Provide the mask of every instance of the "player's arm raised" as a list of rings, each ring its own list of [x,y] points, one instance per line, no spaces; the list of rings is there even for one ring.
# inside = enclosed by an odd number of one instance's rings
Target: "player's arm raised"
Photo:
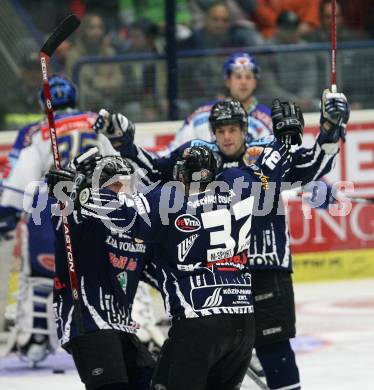
[[[110,141],[115,149],[119,152],[122,157],[130,159],[140,168],[145,170],[149,179],[154,182],[158,181],[161,177],[164,181],[172,180],[172,175],[175,157],[179,153],[179,149],[169,153],[164,158],[148,151],[134,143],[135,125],[124,115],[120,113],[111,113],[105,109],[101,109],[93,127],[96,133],[106,136]]]
[[[350,111],[348,101],[344,94],[340,93],[332,93],[328,90],[324,90],[321,101],[320,130],[315,143],[312,148],[298,148],[293,155],[293,161],[289,175],[290,181],[301,181],[303,185],[315,180],[319,179],[331,171],[334,166],[337,154],[339,154],[340,140],[345,140],[346,127],[349,117]]]
[[[292,145],[300,145],[302,141],[304,125],[304,121],[302,113],[300,109],[296,104],[289,102],[282,102],[278,99],[274,99],[272,107],[272,117],[274,133],[274,139],[265,147],[256,164],[261,169],[262,175],[266,177],[266,180],[276,182],[285,181],[290,168],[291,160],[292,160],[290,150]]]

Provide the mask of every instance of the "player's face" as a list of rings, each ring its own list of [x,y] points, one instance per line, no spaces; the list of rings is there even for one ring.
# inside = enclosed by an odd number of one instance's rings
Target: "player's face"
[[[247,70],[238,70],[240,71],[235,71],[231,73],[230,77],[226,81],[226,86],[229,90],[231,97],[235,98],[241,102],[242,104],[246,105],[245,103],[251,98],[257,86],[257,81],[254,75],[251,71]]]
[[[234,159],[240,156],[243,152],[245,148],[244,144],[245,136],[241,129],[239,124],[229,124],[217,127],[215,132],[216,140],[218,146],[221,152],[226,156],[230,158]]]

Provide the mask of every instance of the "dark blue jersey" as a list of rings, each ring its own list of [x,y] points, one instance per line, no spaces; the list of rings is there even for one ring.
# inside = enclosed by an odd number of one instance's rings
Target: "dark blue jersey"
[[[188,318],[225,313],[253,313],[250,270],[248,266],[248,253],[253,225],[253,209],[256,201],[262,201],[272,182],[281,183],[289,168],[289,155],[285,146],[275,141],[269,145],[270,152],[261,159],[259,166],[253,165],[249,167],[225,170],[203,192],[190,190],[188,197],[181,182],[168,183],[151,191],[147,195],[140,194],[131,198],[121,196],[116,207],[102,207],[101,211],[97,204],[91,203],[85,206],[97,213],[97,217],[116,223],[118,228],[131,228],[132,235],[155,245],[156,273],[159,289],[163,296],[166,309],[173,318],[180,317]],[[116,195],[106,190],[101,190],[101,199],[112,200]]]
[[[283,202],[279,200],[281,188],[279,188],[274,192],[273,207],[267,206],[268,214],[260,213],[253,217],[252,237],[248,256],[250,264],[253,269],[277,269],[292,272],[292,258],[290,248],[290,239],[286,215],[283,209]],[[334,166],[338,152],[338,144],[322,144],[319,138],[312,148],[299,148],[292,153],[292,162],[284,176],[283,190],[303,185],[319,179],[328,173]],[[245,152],[236,159],[230,159],[220,152],[216,143],[210,143],[200,140],[194,140],[184,144],[166,156],[160,157],[153,155],[134,145],[129,146],[126,150],[122,150],[122,154],[134,160],[139,166],[145,170],[152,181],[166,182],[172,179],[175,161],[187,147],[202,145],[207,146],[220,156],[222,163],[221,170],[246,166]],[[272,142],[273,136],[248,144],[247,147],[258,146],[265,148],[265,154],[268,145]]]
[[[141,242],[134,242],[130,236],[111,229],[96,218],[91,218],[86,211],[82,209],[82,216],[75,213],[68,218],[71,230],[72,242],[81,297],[80,301],[83,314],[83,327],[85,332],[90,332],[102,329],[114,329],[134,333],[136,329],[131,317],[131,309],[135,294],[140,278],[144,275],[143,271],[150,258],[150,254],[145,244]],[[56,317],[58,337],[62,346],[77,335],[77,331],[73,313],[73,305],[69,281],[64,240],[61,221],[58,217],[53,217],[52,221],[56,229],[55,252],[54,308]]]

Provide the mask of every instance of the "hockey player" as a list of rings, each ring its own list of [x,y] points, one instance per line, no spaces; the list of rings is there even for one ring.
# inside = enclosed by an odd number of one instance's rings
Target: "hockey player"
[[[113,226],[108,226],[98,218],[92,218],[88,212],[77,210],[68,217],[75,260],[75,265],[81,297],[80,304],[83,321],[80,330],[77,322],[71,294],[61,217],[53,216],[53,225],[57,227],[55,247],[56,259],[56,272],[54,288],[54,307],[59,340],[62,346],[72,354],[81,379],[87,390],[148,390],[153,369],[155,363],[150,353],[135,335],[138,327],[132,318],[131,311],[138,284],[146,265],[152,257],[150,250],[142,241],[133,241],[128,232],[121,232]],[[76,158],[76,168],[78,172],[83,169],[97,180],[98,187],[108,189],[113,193],[132,193],[131,175],[133,170],[129,163],[117,156],[98,157],[94,156],[89,158],[84,155],[92,156],[93,149]],[[47,177],[51,190],[60,179],[52,169]],[[65,170],[66,180],[73,179],[74,175],[69,170]]]
[[[257,139],[265,137],[272,133],[271,108],[259,103],[254,95],[261,73],[261,69],[253,55],[243,52],[236,52],[229,57],[225,62],[223,68],[223,73],[225,81],[225,85],[229,92],[230,96],[240,101],[248,114],[248,128],[247,143]],[[185,120],[183,125],[178,131],[175,138],[168,146],[168,151],[173,150],[183,144],[193,139],[199,139],[210,142],[214,141],[215,137],[210,128],[209,121],[209,117],[212,107],[217,101],[212,101],[198,108],[190,115]]]
[[[24,209],[33,213],[26,213],[26,223],[22,240],[22,266],[15,325],[8,348],[14,349],[33,366],[46,357],[48,353],[54,351],[57,344],[55,327],[51,307],[51,295],[53,283],[54,265],[53,233],[46,193],[41,190],[33,199],[34,186],[30,187],[33,183],[42,188],[44,174],[49,170],[53,162],[47,120],[33,123],[20,130],[9,156],[11,168],[7,178],[3,181],[0,205],[0,235],[4,235],[13,230]],[[53,75],[49,80],[59,147],[63,165],[75,156],[93,146],[98,145],[103,155],[116,153],[106,137],[91,130],[97,115],[89,112],[82,112],[76,109],[77,93],[75,86],[64,77]],[[38,97],[44,110],[45,101],[42,89]],[[3,262],[11,259],[2,259]]]
[[[255,300],[256,330],[256,352],[264,368],[269,387],[275,389],[288,386],[292,389],[299,389],[299,373],[289,339],[295,336],[295,312],[291,273],[292,273],[292,262],[287,221],[284,213],[277,213],[278,205],[277,200],[267,218],[253,217],[252,239],[249,252],[250,263],[253,274],[253,288]],[[286,180],[303,184],[318,179],[329,172],[333,166],[339,149],[339,140],[345,135],[345,129],[349,116],[349,107],[345,96],[324,91],[322,98],[321,117],[321,128],[316,143],[311,150],[300,148],[293,154],[293,160]],[[248,164],[245,141],[246,133],[246,119],[245,110],[236,103],[229,101],[218,102],[211,111],[210,120],[211,127],[216,137],[216,143],[207,145],[220,154],[223,169],[241,166]],[[131,151],[131,157],[144,166],[151,165],[150,174],[158,170],[162,174],[154,178],[168,181],[171,176],[175,160],[182,150],[195,145],[201,145],[202,141],[196,140],[185,144],[175,151],[168,157],[157,159],[130,143],[121,150]],[[287,121],[287,116],[292,110],[289,104],[278,104],[273,109],[273,123],[276,133]],[[293,132],[294,144],[300,144],[301,129],[304,125],[301,115],[298,115],[299,131]],[[266,143],[256,143],[254,157],[266,147]],[[125,130],[122,134],[125,141],[129,138]],[[116,137],[117,143],[120,132],[117,125]],[[277,289],[273,286],[283,286]]]
[[[131,223],[131,234],[138,238],[155,244],[156,274],[163,295],[165,306],[173,320],[168,339],[162,349],[152,382],[152,389],[204,390],[209,389],[234,390],[239,389],[250,360],[254,336],[253,305],[247,253],[252,223],[252,213],[255,197],[263,197],[266,190],[262,183],[266,181],[280,183],[289,168],[289,156],[286,146],[275,140],[270,144],[259,165],[223,171],[217,178],[219,182],[214,181],[217,171],[216,162],[212,152],[204,146],[190,148],[177,163],[174,178],[183,183],[173,182],[157,188],[145,195],[141,194],[120,200],[115,204],[115,195],[109,191],[100,193],[100,201],[111,201],[111,209],[101,216],[103,208],[98,206],[98,195],[94,193],[81,202],[83,208],[98,214],[98,218],[111,218],[112,222],[125,229]],[[251,195],[252,184],[258,184],[261,194]],[[88,191],[83,182],[78,192]]]

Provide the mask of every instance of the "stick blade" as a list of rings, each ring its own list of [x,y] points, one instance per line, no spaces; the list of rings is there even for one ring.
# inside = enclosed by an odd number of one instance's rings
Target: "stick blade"
[[[81,22],[79,18],[75,14],[71,14],[65,18],[58,26],[52,34],[47,40],[41,48],[41,52],[45,53],[50,57],[60,44],[71,34],[77,29]]]

